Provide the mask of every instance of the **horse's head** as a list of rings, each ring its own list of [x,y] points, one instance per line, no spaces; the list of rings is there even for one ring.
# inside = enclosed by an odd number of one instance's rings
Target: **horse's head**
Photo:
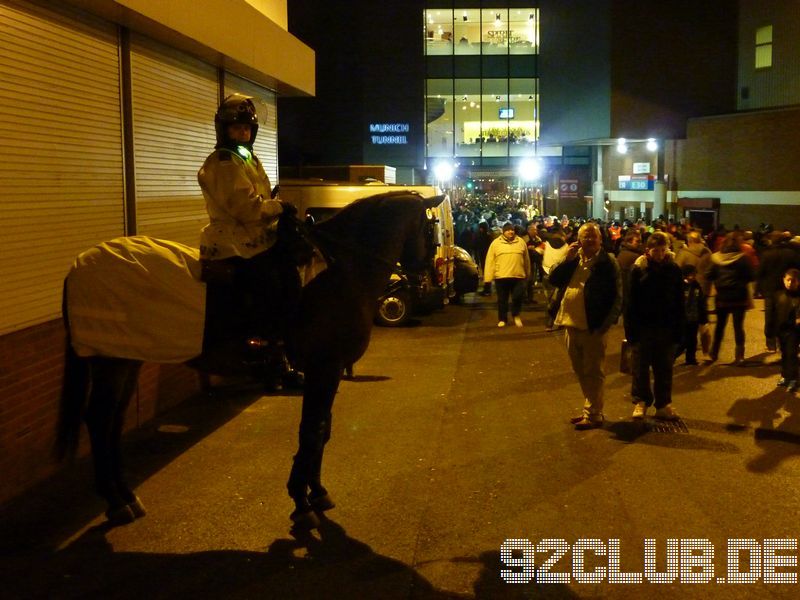
[[[416,218],[411,220],[400,259],[400,263],[404,270],[413,273],[421,273],[430,268],[431,262],[436,251],[436,244],[434,233],[437,221],[433,210],[444,201],[445,195],[440,195],[435,197],[419,199],[419,210]]]

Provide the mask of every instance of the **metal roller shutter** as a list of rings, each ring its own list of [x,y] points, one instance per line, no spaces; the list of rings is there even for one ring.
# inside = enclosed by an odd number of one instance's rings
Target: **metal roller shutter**
[[[255,152],[262,164],[273,186],[278,183],[277,121],[277,110],[276,93],[235,75],[226,73],[225,78],[225,95],[239,93],[254,97],[256,108],[259,119],[259,128],[254,147]]]
[[[196,174],[215,145],[214,116],[218,102],[218,76],[215,68],[191,57],[140,36],[131,36],[131,70],[137,214],[137,233],[180,242],[195,247],[199,244],[200,229],[209,221]]]
[[[56,13],[25,3],[0,3],[0,257],[0,335],[60,317],[62,282],[75,256],[91,245],[124,233],[123,178],[118,41],[115,26],[73,13]]]

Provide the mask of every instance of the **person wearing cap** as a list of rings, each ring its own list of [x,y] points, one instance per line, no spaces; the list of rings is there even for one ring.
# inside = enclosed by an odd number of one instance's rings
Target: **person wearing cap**
[[[271,183],[252,147],[258,131],[258,118],[253,98],[240,94],[232,94],[222,102],[215,115],[216,144],[197,174],[210,221],[201,232],[200,252],[207,289],[207,303],[230,314],[237,322],[232,326],[242,337],[283,338],[285,333],[282,328],[299,296],[300,282],[295,265],[275,249],[279,217],[283,214],[297,214],[292,205],[271,198]]]
[[[484,273],[484,285],[490,285],[494,280],[498,298],[498,327],[505,327],[508,320],[509,296],[511,299],[511,313],[514,323],[518,328],[523,326],[520,313],[525,292],[525,283],[530,275],[530,261],[526,242],[516,234],[515,228],[512,223],[508,222],[502,227],[502,234],[492,241],[487,252]]]

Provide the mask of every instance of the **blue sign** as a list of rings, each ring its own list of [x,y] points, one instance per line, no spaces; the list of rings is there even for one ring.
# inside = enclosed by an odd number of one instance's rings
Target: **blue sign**
[[[408,138],[405,134],[409,133],[410,129],[409,123],[370,123],[369,128],[371,134],[370,138],[372,144],[379,145],[387,144],[396,145],[408,144]]]

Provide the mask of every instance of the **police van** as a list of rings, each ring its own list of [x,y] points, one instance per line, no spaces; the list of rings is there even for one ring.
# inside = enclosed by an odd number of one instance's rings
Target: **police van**
[[[435,221],[432,242],[437,248],[429,271],[418,281],[402,275],[393,275],[385,293],[379,300],[377,318],[377,323],[388,326],[397,326],[405,323],[412,314],[444,306],[455,295],[454,278],[454,236],[452,212],[449,197],[445,196],[443,202],[433,209]],[[392,191],[405,190],[416,192],[425,197],[440,196],[442,192],[435,186],[403,185],[386,184],[380,181],[360,184],[313,179],[281,179],[279,187],[280,199],[296,206],[301,217],[312,217],[316,223],[325,220],[342,208],[359,199]]]

